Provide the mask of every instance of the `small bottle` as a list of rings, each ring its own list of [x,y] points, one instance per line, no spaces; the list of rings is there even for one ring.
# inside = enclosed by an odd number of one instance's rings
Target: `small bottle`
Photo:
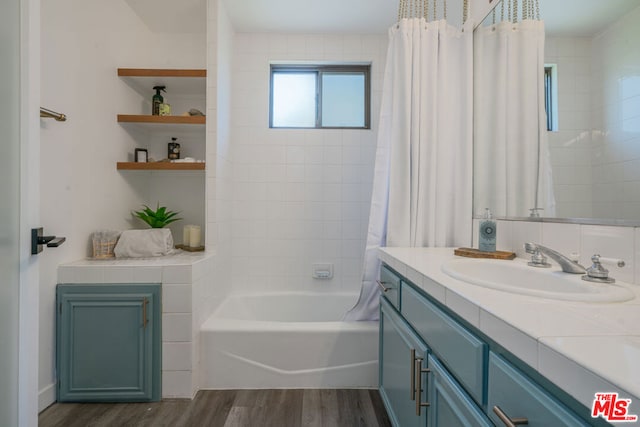
[[[179,159],[180,157],[180,144],[176,142],[178,141],[176,137],[172,137],[171,139],[172,141],[168,143],[168,159],[173,160]]]
[[[485,214],[485,218],[480,222],[479,231],[479,250],[485,252],[496,252],[496,232],[497,234],[496,222],[492,219],[492,215],[490,209],[486,207]]]
[[[166,86],[154,86],[153,89],[156,90],[156,94],[153,95],[152,100],[152,115],[160,115],[160,106],[164,101],[164,99],[161,94],[162,91],[166,92]]]

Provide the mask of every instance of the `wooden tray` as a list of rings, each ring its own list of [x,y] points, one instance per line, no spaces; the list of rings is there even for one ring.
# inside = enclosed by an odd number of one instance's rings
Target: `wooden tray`
[[[513,252],[502,251],[488,252],[484,252],[477,249],[471,248],[459,248],[454,250],[454,254],[460,256],[474,258],[484,258],[506,260],[513,260],[517,255]]]
[[[191,252],[195,252],[204,251],[205,249],[205,247],[204,246],[194,247],[187,246],[180,244],[176,244],[175,247],[177,249],[181,249],[185,251]]]

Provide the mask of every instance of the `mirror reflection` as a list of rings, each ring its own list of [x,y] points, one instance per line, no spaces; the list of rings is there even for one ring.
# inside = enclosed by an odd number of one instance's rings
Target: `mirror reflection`
[[[474,211],[478,217],[488,206],[498,217],[523,217],[539,215],[545,217],[640,221],[640,50],[637,45],[640,40],[640,0],[581,0],[560,2],[553,0],[503,0],[474,32]]]

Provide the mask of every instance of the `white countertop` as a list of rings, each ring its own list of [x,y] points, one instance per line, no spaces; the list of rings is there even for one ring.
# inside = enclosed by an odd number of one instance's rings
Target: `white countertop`
[[[87,258],[63,264],[58,267],[58,283],[146,283],[185,284],[192,283],[203,276],[208,265],[206,261],[216,256],[214,251],[199,252],[190,252],[179,250],[175,254],[164,256],[144,258],[128,258],[99,260]]]
[[[520,295],[473,285],[450,277],[441,270],[442,263],[461,258],[453,255],[453,248],[380,248],[380,259],[498,343],[590,409],[596,392],[616,391],[636,402],[630,407],[637,412],[640,405],[640,286],[626,285],[636,294],[636,298],[623,303],[590,303],[559,301]],[[527,262],[518,258],[510,262]]]

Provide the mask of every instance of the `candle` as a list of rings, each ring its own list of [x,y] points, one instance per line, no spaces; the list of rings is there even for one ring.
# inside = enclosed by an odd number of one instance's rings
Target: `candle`
[[[201,227],[196,225],[192,225],[190,229],[189,246],[192,247],[199,247],[201,243]]]
[[[190,233],[192,225],[185,225],[183,229],[183,237],[182,244],[185,246],[190,246]]]

